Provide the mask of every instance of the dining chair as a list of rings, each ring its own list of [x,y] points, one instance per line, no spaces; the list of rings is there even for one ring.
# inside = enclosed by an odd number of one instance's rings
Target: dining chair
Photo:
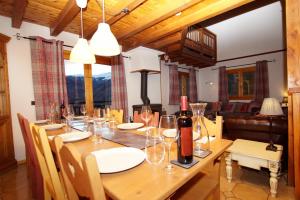
[[[31,133],[30,129],[29,122],[24,116],[19,113],[17,113],[17,115],[19,122],[24,141],[25,145],[26,153],[26,160],[27,170],[31,186],[32,193],[32,197],[39,200],[44,198],[43,184],[43,180],[41,172],[38,161],[36,155],[35,149],[32,137],[31,138]]]
[[[123,109],[114,109],[110,110],[111,117],[112,115],[115,119],[117,124],[122,124],[123,122]]]
[[[151,120],[149,121],[148,126],[158,127],[159,121],[159,112],[154,112]],[[141,114],[138,113],[138,111],[134,111],[133,122],[138,123],[144,123],[144,122],[141,118]]]
[[[223,121],[223,117],[221,116],[216,116],[216,120],[214,121],[207,119],[209,118],[204,117],[203,119],[204,124],[200,122],[201,130],[208,131],[208,135],[213,136],[215,136],[215,140],[222,139]]]
[[[68,198],[65,195],[64,188],[59,178],[58,172],[55,164],[54,160],[48,140],[48,138],[45,129],[44,129],[32,124],[30,124],[32,136],[40,168],[42,173],[44,186],[44,199],[46,200],[51,199],[60,200],[64,200]]]
[[[68,178],[70,182],[77,193],[78,197],[84,197],[88,198],[92,200],[102,200],[106,199],[104,190],[96,161],[95,157],[91,154],[83,155],[81,156],[80,154],[73,144],[69,143],[70,144],[63,144],[62,140],[59,136],[55,136],[53,140],[57,150],[59,153],[59,157],[64,159],[59,159],[61,163],[63,168],[62,172],[67,175],[62,178]]]

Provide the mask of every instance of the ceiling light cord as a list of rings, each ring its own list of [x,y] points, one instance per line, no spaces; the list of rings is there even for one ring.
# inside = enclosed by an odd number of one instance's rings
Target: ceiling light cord
[[[81,38],[83,38],[83,17],[82,8],[80,9],[81,11],[81,22],[80,20],[81,26]]]
[[[102,15],[103,19],[102,17],[103,23],[105,23],[105,12],[104,8],[105,10],[104,4],[104,0],[102,0],[102,10],[103,14]]]

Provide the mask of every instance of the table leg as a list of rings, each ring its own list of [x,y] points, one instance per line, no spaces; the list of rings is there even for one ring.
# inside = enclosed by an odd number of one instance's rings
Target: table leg
[[[270,177],[270,192],[272,197],[276,197],[278,184],[278,180],[277,179],[279,167],[280,163],[278,162],[271,162],[269,163]]]
[[[231,182],[232,178],[232,166],[231,153],[230,153],[226,156],[225,161],[226,159],[226,169],[227,179],[229,183]]]

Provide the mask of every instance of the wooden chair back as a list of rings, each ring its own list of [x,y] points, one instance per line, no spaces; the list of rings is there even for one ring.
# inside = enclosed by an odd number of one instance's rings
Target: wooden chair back
[[[17,115],[21,129],[24,140],[26,151],[26,158],[27,170],[29,177],[31,185],[32,193],[32,197],[35,199],[43,199],[44,197],[43,183],[43,179],[39,165],[38,159],[37,159],[36,155],[35,148],[31,132],[29,122],[26,118],[19,113]]]
[[[115,119],[117,124],[122,124],[123,122],[123,110],[121,109],[117,110],[119,109],[114,109],[110,110],[111,117],[112,115]]]
[[[49,142],[52,150],[55,155],[56,159],[56,162],[60,170],[59,173],[59,175],[64,185],[65,189],[65,191],[69,200],[78,200],[79,198],[72,184],[65,171],[63,166],[61,157],[59,153],[63,145],[63,141],[61,137],[57,136],[56,136],[52,139],[53,140]]]
[[[210,120],[205,117],[204,118],[204,124],[202,123],[200,124],[202,132],[207,130],[209,135],[211,136],[215,136],[217,140],[218,139],[221,139],[222,137],[223,118],[222,116],[217,116],[215,122]]]
[[[159,123],[159,112],[154,112],[152,118],[149,123],[148,125],[150,126],[157,127],[158,127]],[[138,123],[144,123],[144,122],[141,118],[141,114],[138,113],[138,111],[134,111],[133,122]]]
[[[66,199],[63,186],[61,183],[51,150],[45,129],[39,127],[32,124],[31,125],[31,130],[34,143],[35,147],[36,153],[41,170],[43,178],[44,186],[44,199],[49,199],[62,200]]]
[[[62,177],[66,178],[67,177],[78,195],[79,196],[88,198],[92,200],[101,200],[106,199],[104,190],[96,161],[95,157],[92,154],[82,155],[82,157],[73,144],[66,144],[62,145],[61,137],[54,137],[54,143],[59,151],[59,156],[64,159],[60,159],[61,163],[63,167],[63,172],[67,175]]]

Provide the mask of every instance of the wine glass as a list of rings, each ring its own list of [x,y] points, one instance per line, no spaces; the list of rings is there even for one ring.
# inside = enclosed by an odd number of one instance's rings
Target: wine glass
[[[83,103],[80,107],[80,109],[81,113],[85,116],[87,112],[86,107],[85,103],[84,105]]]
[[[170,162],[170,159],[171,155],[170,154],[172,143],[176,141],[178,138],[177,122],[176,117],[175,115],[162,115],[160,119],[159,128],[159,133],[163,139],[163,141],[167,148],[168,152],[168,163],[166,167],[167,173],[171,173],[174,171],[173,167]]]
[[[70,132],[71,132],[72,128],[71,130],[71,120],[73,119],[74,115],[74,110],[72,105],[67,105],[65,109],[64,108],[64,112],[63,115],[66,120],[67,127],[67,131]]]
[[[149,105],[145,105],[147,106],[142,106],[141,112],[141,116],[140,114],[142,120],[144,121],[146,126],[146,131],[148,135],[148,124],[149,122],[152,118],[152,113],[151,109]]]

